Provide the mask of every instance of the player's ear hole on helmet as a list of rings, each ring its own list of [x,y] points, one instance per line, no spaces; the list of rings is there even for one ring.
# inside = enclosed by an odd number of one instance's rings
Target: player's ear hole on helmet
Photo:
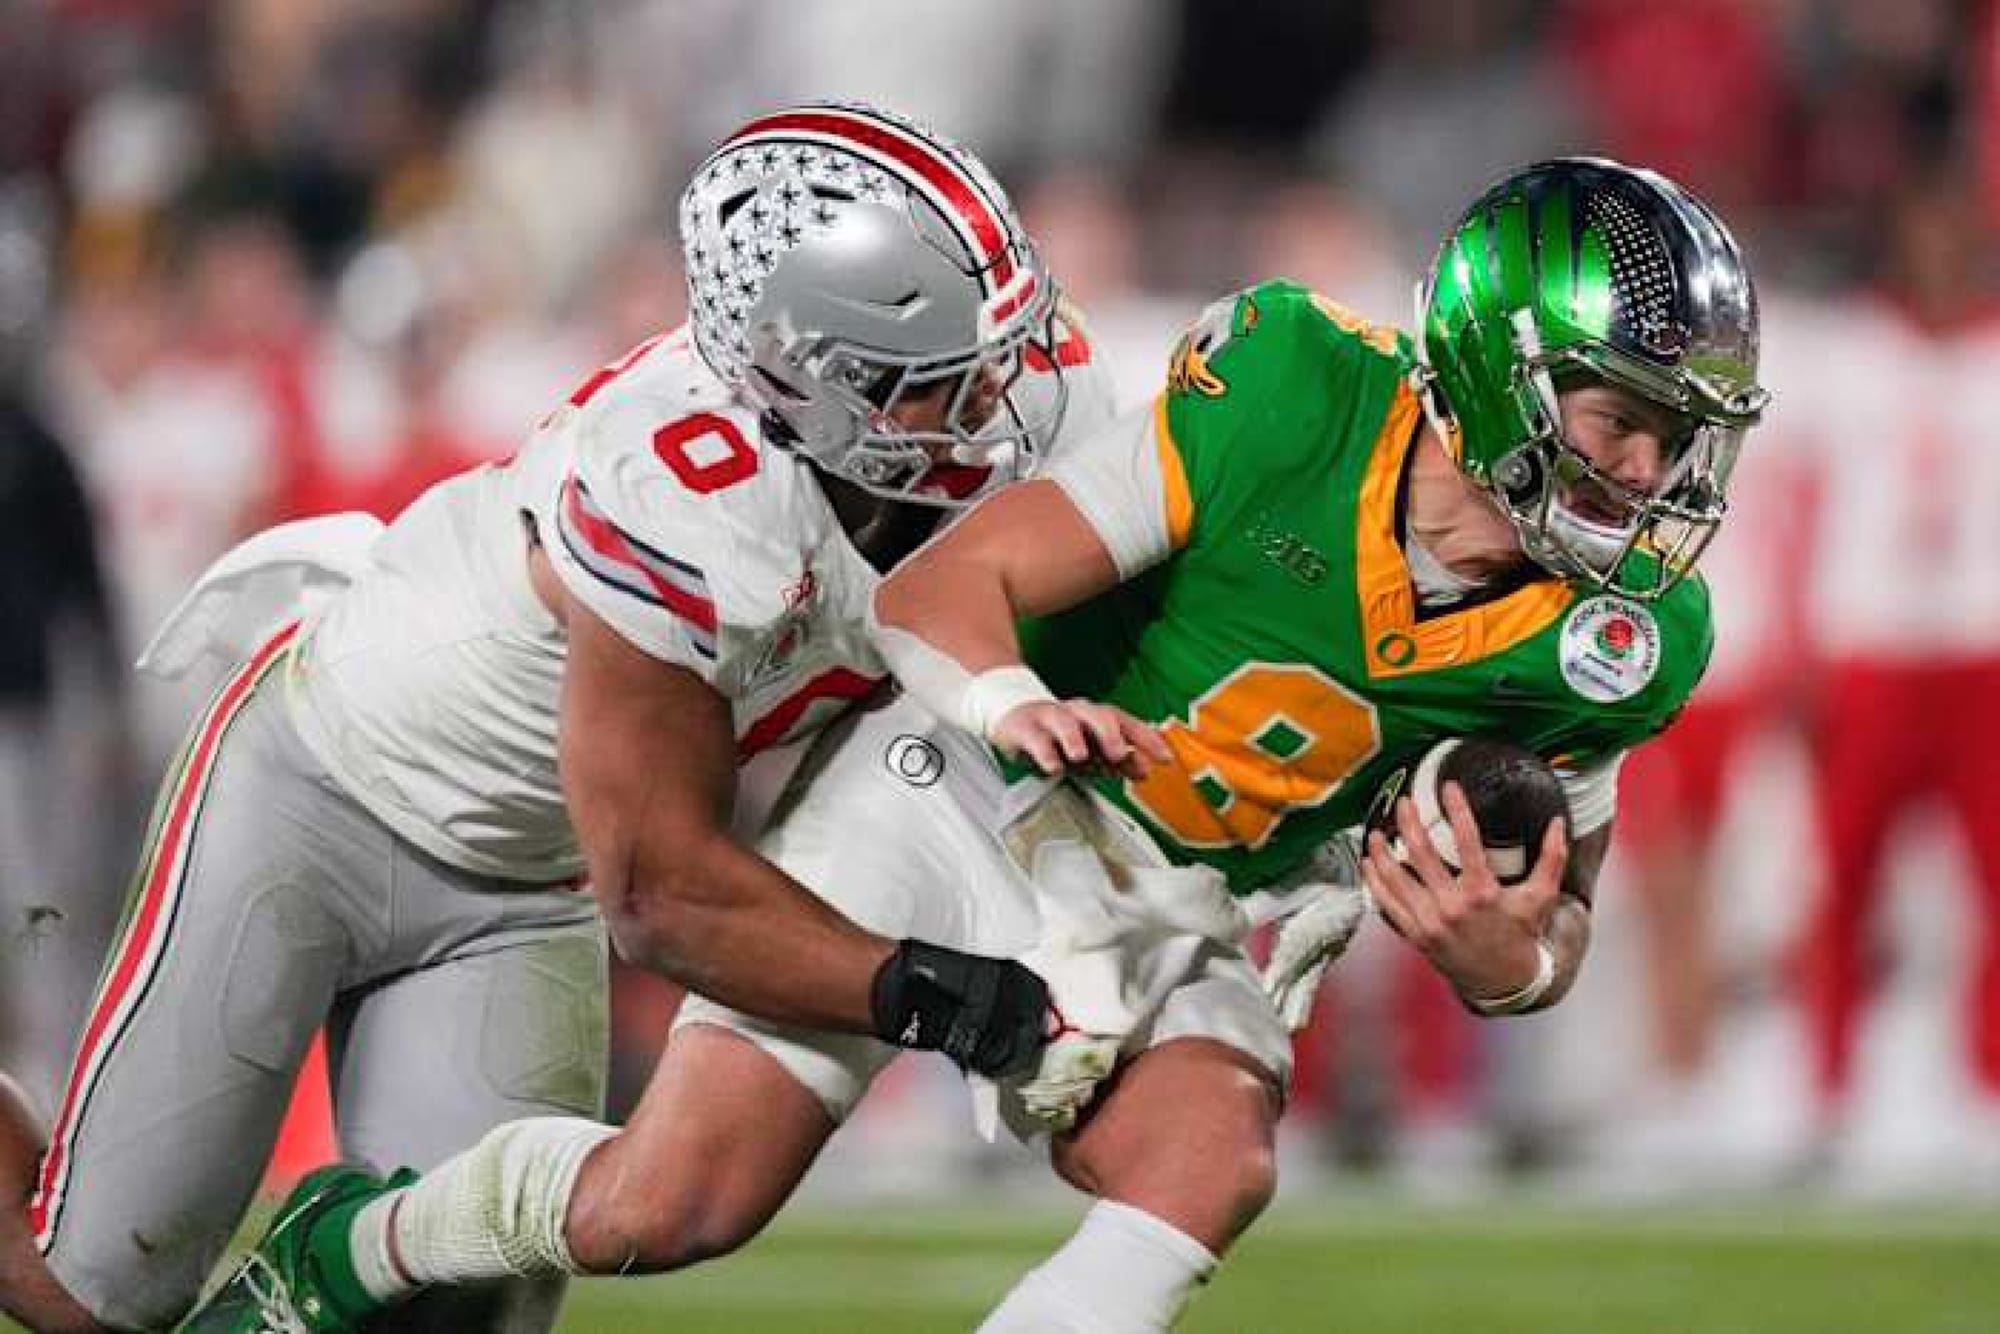
[[[766,396],[796,404],[807,402],[806,396],[781,379],[773,375],[765,368],[753,362],[745,368]]]

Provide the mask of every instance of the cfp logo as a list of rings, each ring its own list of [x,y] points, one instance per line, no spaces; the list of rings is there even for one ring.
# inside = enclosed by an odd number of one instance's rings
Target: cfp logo
[[[936,746],[921,737],[906,734],[893,739],[885,753],[885,764],[892,775],[912,787],[926,788],[935,785],[943,774],[945,763],[943,755]]]

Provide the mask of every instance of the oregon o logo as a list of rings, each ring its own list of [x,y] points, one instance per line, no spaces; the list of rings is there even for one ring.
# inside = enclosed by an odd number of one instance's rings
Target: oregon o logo
[[[1408,665],[1416,657],[1417,645],[1410,636],[1399,631],[1389,631],[1380,637],[1375,646],[1375,652],[1378,659],[1392,668],[1400,668]]]
[[[941,778],[944,768],[944,757],[937,747],[922,737],[907,734],[896,737],[890,744],[885,755],[885,763],[890,773],[912,787],[925,788],[933,785]]]

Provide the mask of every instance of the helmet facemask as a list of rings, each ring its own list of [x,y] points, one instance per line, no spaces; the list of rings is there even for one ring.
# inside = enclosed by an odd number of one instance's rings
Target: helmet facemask
[[[1673,381],[1602,346],[1580,344],[1552,353],[1541,352],[1529,313],[1515,313],[1520,355],[1514,391],[1530,428],[1527,440],[1493,464],[1487,486],[1519,531],[1526,554],[1544,567],[1603,589],[1647,601],[1660,596],[1692,571],[1726,517],[1728,486],[1745,432],[1761,404],[1738,403],[1706,415],[1692,404],[1715,396],[1669,388]],[[1662,474],[1651,491],[1631,486],[1598,465],[1563,433],[1561,393],[1594,384],[1621,388],[1662,409],[1669,426],[1661,438]]]
[[[1061,421],[1068,394],[1060,365],[1045,357],[1032,395],[1023,386],[1030,346],[1054,346],[1055,288],[1039,280],[1040,293],[1005,328],[971,348],[943,357],[916,357],[864,346],[833,336],[814,338],[787,334],[777,327],[752,331],[749,370],[753,393],[784,426],[781,439],[827,472],[870,493],[901,502],[957,508],[1036,470]]]

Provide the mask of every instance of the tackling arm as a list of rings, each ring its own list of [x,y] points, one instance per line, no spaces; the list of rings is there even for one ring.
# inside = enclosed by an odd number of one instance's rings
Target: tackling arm
[[[560,759],[564,793],[588,860],[592,884],[620,955],[729,1005],[780,1021],[868,1032],[870,979],[894,945],[861,929],[729,835],[738,766],[728,701],[693,673],[647,656],[573,599],[566,608],[569,648],[562,698]]]
[[[875,593],[871,631],[883,656],[906,689],[935,714],[1015,755],[1028,755],[1048,774],[1100,760],[1131,777],[1143,777],[1151,763],[1171,758],[1159,734],[1114,707],[1083,701],[1058,702],[1038,676],[1024,665],[1015,626],[1018,619],[1054,613],[1075,605],[1119,582],[1119,570],[1096,530],[1057,483],[1041,480],[1016,484],[987,500],[891,574]]]
[[[1116,584],[1119,574],[1096,532],[1056,483],[1041,479],[1010,487],[974,508],[966,517],[888,576],[876,593],[875,614],[882,629],[910,632],[972,673],[1021,663],[1015,620],[1064,610]]]
[[[728,833],[737,775],[734,734],[728,701],[693,673],[647,656],[576,600],[561,603],[570,641],[562,695],[560,761],[565,797],[588,861],[592,885],[621,955],[730,1006],[781,1023],[867,1033],[905,1047],[939,1050],[980,1074],[1002,1075],[1031,1061],[1046,1040],[1047,987],[1035,973],[1016,961],[987,958],[917,941],[890,942],[859,927]]]

